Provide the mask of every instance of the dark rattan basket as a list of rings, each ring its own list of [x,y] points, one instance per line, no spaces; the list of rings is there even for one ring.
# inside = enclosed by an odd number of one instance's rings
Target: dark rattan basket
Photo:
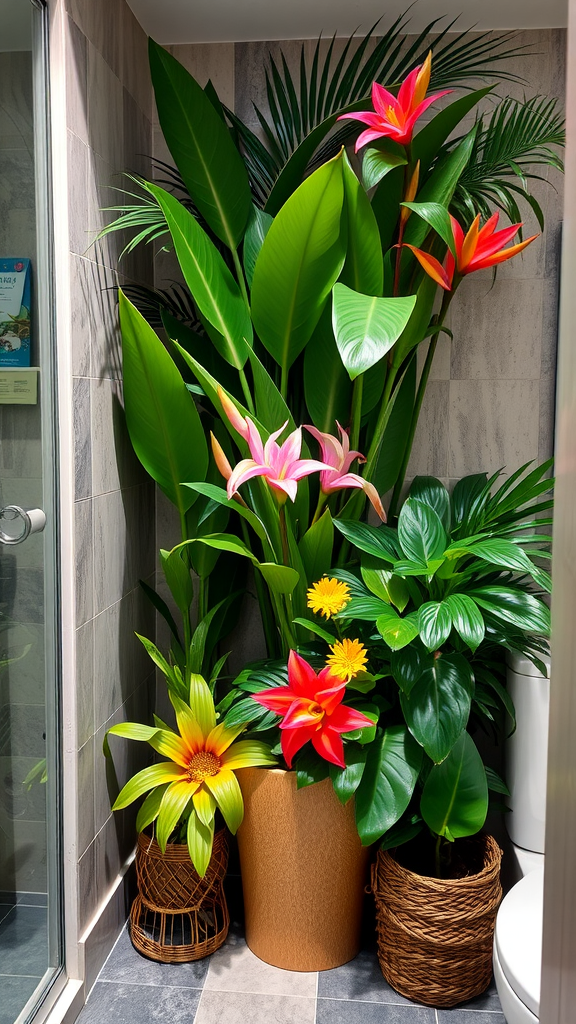
[[[136,949],[148,958],[167,963],[182,963],[200,959],[216,951],[226,939],[229,927],[229,914],[223,890],[223,880],[227,869],[228,849],[225,830],[221,830],[215,836],[212,857],[205,877],[201,879],[192,865],[187,846],[183,844],[168,844],[163,855],[156,841],[144,833],[139,834],[136,858],[138,894],[131,908],[130,921],[131,939]]]
[[[451,1007],[481,994],[490,984],[492,973],[492,947],[496,913],[501,900],[500,869],[502,851],[491,836],[479,836],[468,842],[478,844],[483,866],[479,872],[456,880],[441,880],[417,874],[401,866],[388,851],[380,851],[372,870],[372,888],[376,903],[378,954],[383,975],[392,987],[407,998],[435,1007]]]

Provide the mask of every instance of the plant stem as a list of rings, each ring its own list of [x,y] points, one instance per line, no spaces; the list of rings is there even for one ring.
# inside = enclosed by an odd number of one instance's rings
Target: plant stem
[[[250,309],[249,297],[248,296],[243,269],[236,249],[231,249],[232,256],[236,272],[238,282],[242,296],[248,309]]]
[[[208,577],[199,577],[198,615],[198,620],[200,623],[208,612]]]
[[[277,657],[279,653],[278,646],[278,638],[274,626],[273,612],[268,592],[260,573],[255,568],[254,573],[254,580],[268,656],[271,658]],[[241,519],[241,529],[244,542],[250,549],[250,540],[248,528],[245,520]]]
[[[288,377],[289,369],[284,365],[282,365],[281,372],[280,392],[283,399],[286,401],[287,397]]]
[[[354,450],[358,448],[361,422],[362,402],[363,392],[364,374],[360,374],[354,381],[352,399],[351,422],[351,427],[350,448]]]
[[[396,372],[392,364],[389,362],[380,409],[374,433],[363,471],[363,476],[370,480],[378,459],[385,429],[389,418],[389,409],[390,399],[396,377]]]
[[[185,683],[188,687],[189,681],[189,661],[191,641],[191,626],[190,607],[187,612],[183,614],[184,642],[185,669],[186,675]],[[181,538],[183,543],[188,540],[188,531],[185,511],[180,509]],[[184,554],[190,570],[190,561],[188,555],[188,550],[184,549]]]
[[[279,511],[279,519],[282,548],[283,564],[289,567],[290,563],[289,550],[285,509],[284,505],[281,505]]]
[[[242,368],[238,371],[239,373],[240,381],[242,389],[249,412],[254,415],[255,411],[252,397],[244,369]]]
[[[313,527],[320,517],[324,509],[329,497],[327,493],[320,491],[317,505],[311,525]]]

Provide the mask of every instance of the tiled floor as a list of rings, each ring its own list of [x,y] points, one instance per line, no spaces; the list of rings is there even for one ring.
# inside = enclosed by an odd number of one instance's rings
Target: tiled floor
[[[104,1020],[118,1024],[506,1024],[495,989],[460,1008],[447,1011],[416,1005],[393,991],[383,979],[374,952],[363,951],[353,962],[334,970],[309,974],[284,971],[265,964],[252,954],[238,931],[230,935],[225,945],[208,960],[183,965],[161,965],[143,958],[132,947],[128,933],[124,930],[103,969],[78,1020],[78,1024],[101,1024]]]
[[[47,913],[45,895],[30,893],[13,897],[3,896],[11,902],[0,902],[0,1024],[12,1024],[39,983],[47,968],[48,958]]]

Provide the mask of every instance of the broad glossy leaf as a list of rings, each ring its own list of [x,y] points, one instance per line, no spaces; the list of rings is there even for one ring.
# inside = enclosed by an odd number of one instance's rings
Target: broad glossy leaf
[[[413,138],[411,148],[411,155],[414,162],[421,160],[420,176],[422,181],[440,148],[460,122],[495,86],[488,86],[460,97],[438,112]]]
[[[156,185],[147,182],[147,188],[156,198],[164,214],[172,236],[177,257],[186,282],[200,311],[216,331],[211,333],[211,338],[220,355],[231,365],[239,369],[243,367],[248,357],[252,343],[252,326],[248,310],[236,282],[218,250],[190,212],[172,195]]]
[[[364,595],[355,594],[345,607],[336,617],[339,619],[357,619],[372,622],[377,621],[379,617],[393,611],[388,604],[366,591]]]
[[[394,367],[398,370],[410,352],[428,335],[430,323],[437,295],[438,286],[428,275],[424,273],[416,293],[416,303],[412,314],[405,329],[394,347],[392,358]]]
[[[338,639],[337,636],[324,629],[320,624],[313,620],[298,617],[293,619],[293,622],[307,629],[322,639],[329,644],[333,644]]]
[[[345,152],[343,158],[343,174],[345,197],[345,215],[347,227],[347,244],[346,257],[341,277],[343,283],[356,291],[369,295],[381,295],[383,286],[383,261],[379,230],[372,208],[365,191],[353,170]]]
[[[397,167],[405,166],[408,162],[404,147],[383,139],[380,143],[369,145],[364,151],[362,162],[362,181],[365,189],[369,189],[379,184],[384,177]]]
[[[407,587],[404,580],[395,575],[393,571],[383,568],[373,568],[362,560],[361,575],[368,589],[378,597],[390,604],[402,612],[408,603],[409,595]]]
[[[408,729],[436,764],[443,761],[466,726],[469,718],[473,685],[473,679],[469,663],[459,654],[436,656],[432,665],[426,668],[411,690],[409,695],[401,694],[401,704]]]
[[[451,495],[452,517],[454,525],[464,524],[468,519],[472,507],[487,486],[487,473],[480,473],[467,476],[460,479],[455,485]]]
[[[450,218],[447,208],[438,203],[430,202],[426,203],[418,202],[405,202],[401,205],[414,213],[428,224],[440,237],[446,244],[454,257],[456,257],[455,241]]]
[[[519,572],[533,574],[537,572],[537,568],[523,549],[517,544],[502,538],[491,538],[468,545],[466,550],[471,554],[493,565],[514,570]]]
[[[294,766],[296,771],[297,781],[297,789],[306,788],[311,785],[324,780],[328,777],[329,771],[329,765],[327,761],[319,756],[315,750],[307,746],[299,752]]]
[[[331,566],[334,537],[334,530],[332,518],[330,512],[326,510],[317,522],[311,526],[300,541],[299,548],[306,574],[307,582],[311,584],[319,579],[328,572]]]
[[[398,651],[392,652],[390,660],[390,666],[393,677],[402,691],[409,695],[413,687],[420,677],[424,669],[426,663],[426,659],[422,658],[418,649],[416,646],[409,645]]]
[[[451,840],[475,834],[483,827],[488,809],[488,788],[486,775],[482,759],[471,737],[465,731],[459,738],[442,764],[435,765],[430,772],[423,789],[420,806],[421,813],[428,826],[434,833]]]
[[[286,421],[290,430],[296,429],[291,411],[261,361],[252,350],[249,356],[253,379],[253,394],[258,420],[270,434],[280,428]]]
[[[232,534],[220,533],[217,533],[200,538],[193,538],[192,540],[185,542],[185,544],[196,543],[201,543],[221,551],[226,551],[249,558],[253,562],[257,561],[250,549],[238,538]]]
[[[422,752],[404,726],[391,726],[375,738],[368,748],[366,763],[361,781],[356,793],[356,825],[363,845],[369,845],[381,837],[401,816],[408,806],[417,781],[422,761]]]
[[[195,495],[181,485],[187,479],[203,479],[208,466],[208,453],[204,433],[196,407],[175,364],[157,334],[120,290],[119,301],[122,337],[124,396],[126,419],[132,445],[141,463],[167,496],[183,514],[194,503]]]
[[[421,605],[418,612],[418,623],[421,640],[429,650],[437,650],[449,636],[452,628],[452,619],[450,607],[445,601],[430,601]]]
[[[349,745],[345,745],[345,752],[346,767],[342,769],[335,765],[329,765],[329,773],[336,796],[344,806],[356,792],[361,781],[365,766],[367,754],[366,748],[360,748]]]
[[[440,518],[432,508],[415,498],[410,497],[404,502],[398,518],[398,537],[404,553],[408,558],[425,565],[441,558],[447,543],[447,537]]]
[[[333,288],[333,326],[336,342],[343,364],[352,380],[376,364],[392,347],[405,329],[416,303],[416,296],[394,298],[370,296],[355,291],[338,282]]]
[[[476,124],[458,146],[442,159],[418,194],[419,202],[424,203],[437,203],[447,207],[450,202],[459,179],[471,156],[477,131]],[[427,223],[416,217],[411,217],[406,227],[404,241],[418,247],[422,245],[429,230]]]
[[[488,789],[493,792],[495,792],[508,797],[510,796],[510,790],[504,781],[495,770],[485,765],[485,770]]]
[[[397,546],[396,535],[394,531],[385,526],[373,527],[367,524],[345,520],[335,519],[334,524],[347,540],[360,550],[383,560],[388,563],[394,562],[400,553]]]
[[[401,618],[393,608],[385,606],[385,610],[381,612],[376,621],[376,626],[381,635],[392,651],[397,651],[407,646],[417,636],[419,631],[417,614],[413,612]]]
[[[343,265],[345,254],[344,238],[341,229],[343,198],[342,160],[339,156],[319,167],[293,194],[278,213],[266,236],[255,265],[252,289],[252,317],[260,340],[282,369],[284,375],[309,341]]]
[[[226,490],[213,484],[206,482],[200,482],[196,483],[186,483],[184,486],[191,488],[194,492],[204,495],[213,501],[236,512],[250,524],[261,540],[266,540],[266,532],[263,522],[249,509],[245,508],[236,501],[228,499]]]
[[[273,221],[273,217],[253,204],[243,242],[243,261],[246,277],[250,288],[252,284],[255,264],[265,237]]]
[[[322,432],[335,433],[336,422],[346,423],[350,420],[352,388],[350,379],[342,363],[334,336],[330,304],[328,303],[323,312],[311,338],[306,347],[304,357],[304,392],[307,408],[313,424]]]
[[[474,652],[483,640],[485,635],[484,621],[476,603],[467,594],[451,594],[444,602],[449,608],[454,628],[470,649]]]
[[[403,818],[386,833],[381,842],[380,847],[381,851],[395,848],[415,838],[423,829],[424,823],[420,815],[415,814],[407,818]]]
[[[159,119],[166,142],[194,202],[216,235],[231,248],[236,248],[244,232],[252,206],[250,188],[246,168],[229,132],[209,98],[191,75],[166,49],[150,39],[149,44],[150,65]]]
[[[550,630],[550,611],[545,604],[533,596],[522,591],[500,586],[485,586],[468,591],[468,595],[482,608],[497,618],[521,630],[542,635],[548,637]]]
[[[403,197],[404,180],[405,174],[403,165],[393,169],[376,188],[371,200],[371,204],[378,224],[381,240],[382,248],[385,253],[389,250],[394,241],[394,235],[399,216],[399,205]]]
[[[426,476],[416,476],[412,482],[410,489],[410,496],[419,500],[433,508],[439,517],[447,533],[450,531],[450,496],[445,486],[437,478]]]
[[[299,582],[300,576],[298,572],[292,567],[273,563],[267,563],[257,563],[257,567],[271,589],[277,594],[291,594]]]

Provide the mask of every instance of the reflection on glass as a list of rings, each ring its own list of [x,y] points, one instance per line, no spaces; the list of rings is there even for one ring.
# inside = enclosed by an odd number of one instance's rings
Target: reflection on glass
[[[56,601],[45,604],[46,562],[50,534],[34,533],[17,543],[23,530],[9,510],[1,517],[5,544],[0,542],[0,1024],[12,1024],[34,993],[39,1001],[58,965],[58,950],[48,936],[55,933],[48,914],[58,917],[56,895],[51,879],[55,854],[47,797],[56,780],[50,762],[53,709],[46,702],[46,690],[55,704],[51,643],[47,643]],[[42,7],[31,0],[0,0],[0,510],[13,506],[43,509],[47,497],[43,469],[42,408],[26,375],[28,366],[39,366],[44,339],[40,327],[38,274],[49,269],[38,255],[37,202],[39,152],[35,146],[39,56],[34,42]]]

